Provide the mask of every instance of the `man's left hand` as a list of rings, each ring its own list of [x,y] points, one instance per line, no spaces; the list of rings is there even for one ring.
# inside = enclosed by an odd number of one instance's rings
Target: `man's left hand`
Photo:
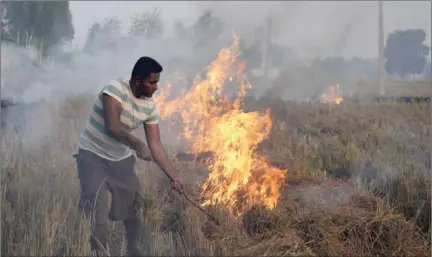
[[[148,147],[144,147],[140,149],[140,150],[136,152],[138,158],[139,158],[146,161],[153,161],[153,158],[150,151]]]

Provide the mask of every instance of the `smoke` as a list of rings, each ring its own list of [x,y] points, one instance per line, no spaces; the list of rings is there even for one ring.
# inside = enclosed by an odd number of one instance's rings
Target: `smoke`
[[[190,80],[217,55],[217,51],[206,51],[205,46],[200,48],[200,52],[208,54],[197,55],[193,44],[194,38],[179,38],[173,33],[154,39],[148,39],[143,36],[129,36],[127,27],[106,40],[97,41],[90,52],[83,49],[69,49],[65,47],[59,51],[52,51],[52,62],[40,63],[40,57],[35,49],[21,47],[9,42],[2,42],[1,50],[1,99],[12,99],[15,104],[2,109],[2,124],[7,124],[19,132],[28,149],[34,149],[42,142],[49,142],[51,133],[59,130],[59,122],[66,118],[57,116],[59,106],[66,104],[71,97],[84,95],[94,100],[96,95],[111,79],[120,78],[129,79],[133,65],[140,56],[151,56],[160,62],[164,67],[160,84],[162,88],[172,77],[173,72],[180,71],[182,75],[189,76]],[[173,92],[178,94],[183,88],[175,86]],[[142,135],[142,130],[137,132]],[[104,23],[104,19],[98,22]]]
[[[300,55],[305,57],[326,56],[334,54],[334,47],[344,48],[343,43],[346,36],[352,44],[366,34],[367,38],[362,38],[362,43],[367,45],[368,49],[360,49],[358,42],[355,49],[351,49],[354,55],[365,56],[376,56],[378,49],[370,51],[370,48],[377,48],[377,11],[376,3],[342,2],[336,2],[275,1],[261,2],[206,2],[201,4],[203,9],[209,8],[240,34],[249,39],[260,36],[255,34],[255,29],[263,24],[270,16],[272,20],[272,39],[276,42],[292,46]],[[345,27],[350,24],[353,26],[347,34]],[[354,56],[351,52],[347,56]],[[240,16],[238,11],[243,10]],[[372,41],[368,37],[373,36]]]
[[[356,2],[345,3],[341,2],[309,2],[305,1],[231,2],[218,1],[220,2],[205,2],[198,4],[202,10],[209,9],[217,16],[221,18],[230,29],[227,29],[223,35],[226,39],[230,37],[230,32],[235,31],[239,36],[244,47],[250,46],[256,42],[267,40],[267,30],[270,25],[270,42],[282,48],[279,55],[282,63],[278,65],[277,60],[270,60],[272,67],[270,72],[277,75],[268,82],[257,75],[249,74],[253,87],[252,92],[257,98],[263,95],[280,97],[287,100],[301,100],[308,99],[330,83],[342,83],[341,79],[329,73],[330,69],[336,70],[341,68],[335,63],[326,64],[328,70],[324,71],[321,66],[318,71],[310,69],[312,59],[316,57],[342,56],[348,58],[359,56],[370,58],[375,58],[378,54],[378,35],[377,20],[378,16],[376,3]],[[354,64],[352,70],[359,74],[363,73],[361,65]],[[261,67],[262,63],[255,63],[249,62],[248,66]],[[349,88],[343,83],[342,90],[354,91]],[[260,55],[264,56],[264,49],[256,50]],[[255,74],[262,74],[262,71],[256,71]],[[267,25],[270,19],[271,24]],[[242,10],[241,15],[238,10]]]
[[[211,10],[214,16],[220,18],[224,24],[224,29],[218,37],[205,40],[208,35],[185,34],[181,38],[174,25],[175,18],[171,17],[170,3],[165,5],[166,9],[161,9],[161,18],[167,28],[163,37],[150,40],[138,37],[127,36],[130,16],[120,17],[124,27],[121,35],[114,35],[111,39],[114,43],[112,47],[106,47],[107,42],[98,42],[91,54],[80,49],[73,49],[53,54],[54,65],[40,65],[36,52],[8,43],[2,42],[1,60],[2,98],[13,98],[15,101],[28,104],[43,101],[54,104],[60,104],[71,96],[82,95],[94,96],[110,79],[121,77],[128,79],[134,62],[141,56],[148,55],[157,59],[165,67],[160,86],[162,87],[173,78],[172,74],[177,71],[191,82],[195,75],[208,65],[217,55],[220,48],[231,45],[233,31],[240,36],[240,41],[245,47],[253,44],[256,40],[263,39],[266,19],[272,18],[272,42],[279,44],[295,54],[284,58],[281,67],[276,67],[281,74],[288,65],[293,66],[291,84],[273,90],[272,94],[286,98],[290,97],[299,98],[314,92],[314,88],[306,90],[310,74],[306,72],[302,75],[295,72],[309,66],[310,58],[318,56],[335,55],[373,57],[377,56],[377,10],[376,3],[356,2],[345,3],[341,2],[242,2],[186,2],[184,8],[176,9],[178,16],[189,17],[184,24],[189,32],[203,10]],[[270,88],[264,88],[264,82],[252,77],[252,85],[263,94]],[[112,8],[122,10],[128,9],[131,14],[137,11],[136,7],[132,7],[132,3],[125,3],[124,6]],[[82,14],[76,8],[72,14],[76,24],[80,24]],[[75,27],[76,31],[84,35],[92,24],[87,27]],[[186,87],[174,84],[173,93],[177,94]],[[104,16],[98,12],[99,18],[93,22],[102,22],[111,15]],[[386,31],[390,31],[392,21],[388,21]],[[104,3],[97,3],[102,11]],[[204,41],[201,45],[195,43],[200,40]],[[396,8],[386,3],[389,9]],[[45,132],[50,130],[44,127]]]

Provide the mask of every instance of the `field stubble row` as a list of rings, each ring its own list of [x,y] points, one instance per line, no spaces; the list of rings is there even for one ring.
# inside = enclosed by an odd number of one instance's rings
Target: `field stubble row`
[[[389,103],[380,104],[346,103],[335,105],[290,103],[271,99],[245,99],[245,111],[263,111],[270,106],[273,124],[270,136],[259,145],[259,150],[276,166],[289,169],[279,206],[270,212],[257,205],[239,219],[235,219],[216,207],[208,209],[222,220],[222,226],[217,228],[207,222],[204,216],[165,186],[167,178],[152,164],[138,162],[137,172],[141,180],[146,198],[146,204],[142,214],[146,225],[143,242],[146,246],[149,255],[276,255],[313,254],[342,255],[430,255],[430,225],[431,113],[429,104],[411,104]],[[79,188],[75,163],[72,157],[76,150],[79,130],[85,121],[91,102],[83,98],[69,99],[66,104],[49,109],[56,115],[46,125],[44,136],[40,138],[17,134],[6,129],[2,133],[2,175],[2,252],[6,255],[89,255],[89,224],[76,210]],[[196,162],[176,162],[183,173],[191,195],[198,199],[199,184],[206,176],[206,166]],[[123,232],[121,224],[112,222],[110,231],[113,254],[124,254]],[[167,122],[161,123],[163,140],[171,154],[179,147],[169,144],[174,138]],[[42,123],[36,116],[29,114],[27,118],[28,129],[26,133],[32,133],[30,124]]]

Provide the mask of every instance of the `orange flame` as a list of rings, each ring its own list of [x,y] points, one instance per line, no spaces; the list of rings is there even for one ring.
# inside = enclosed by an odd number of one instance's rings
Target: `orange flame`
[[[194,81],[192,87],[183,92],[177,97],[171,101],[166,100],[170,87],[164,90],[155,100],[161,108],[160,114],[163,119],[171,119],[176,112],[184,125],[183,135],[190,143],[190,152],[195,153],[206,151],[212,151],[214,158],[213,162],[209,164],[210,173],[208,179],[202,185],[203,206],[214,204],[221,205],[234,215],[240,215],[253,204],[261,204],[271,209],[275,207],[280,197],[280,188],[284,184],[287,171],[274,167],[268,163],[267,159],[255,151],[259,143],[267,137],[272,126],[269,108],[264,114],[256,112],[244,112],[241,108],[246,89],[251,87],[243,72],[246,66],[244,62],[237,60],[240,53],[238,36],[234,35],[234,41],[230,48],[221,49],[218,56],[207,69],[206,79],[201,80],[198,75]],[[225,85],[232,82],[236,77],[237,87],[237,98],[233,101],[222,95]]]
[[[324,103],[333,104],[339,104],[344,101],[340,91],[340,88],[339,84],[335,84],[337,85],[331,85],[328,87],[328,91],[327,93],[323,93],[321,97],[321,101]]]

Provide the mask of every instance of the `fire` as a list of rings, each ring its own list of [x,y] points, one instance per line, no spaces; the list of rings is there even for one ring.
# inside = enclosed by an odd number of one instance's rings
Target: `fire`
[[[276,206],[280,197],[280,188],[285,182],[285,176],[288,170],[282,170],[269,164],[268,160],[257,152],[257,145],[267,137],[272,126],[269,108],[265,113],[251,112],[242,111],[242,103],[247,89],[251,87],[243,72],[246,66],[244,62],[237,60],[240,53],[238,36],[234,35],[234,42],[230,47],[221,49],[218,56],[207,68],[206,79],[201,79],[198,75],[191,87],[172,100],[167,100],[171,86],[167,86],[155,100],[160,108],[160,114],[163,119],[171,119],[176,113],[183,123],[183,135],[190,143],[190,152],[195,154],[200,152],[209,151],[213,153],[213,160],[208,166],[210,173],[208,179],[202,184],[202,205],[206,206],[216,204],[225,207],[231,214],[240,215],[253,204],[261,204],[271,209]],[[223,88],[234,81],[237,85],[237,95],[233,101],[223,95]]]
[[[327,103],[334,104],[332,103],[339,104],[343,101],[343,98],[340,89],[340,85],[338,84],[334,85],[330,85],[328,88],[328,93],[323,93],[323,95],[321,96],[321,100],[323,103]]]

